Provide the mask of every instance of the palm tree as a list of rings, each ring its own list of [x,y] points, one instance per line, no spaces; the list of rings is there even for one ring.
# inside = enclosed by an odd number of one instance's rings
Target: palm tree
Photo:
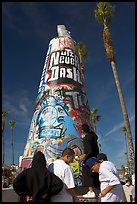
[[[124,127],[123,125],[122,130],[124,133],[126,146],[126,150],[125,155],[126,153],[127,166],[129,168],[128,164],[129,165],[128,152],[127,139],[127,131],[125,125]]]
[[[97,114],[98,110],[99,109],[92,108],[91,113],[91,120],[93,125],[93,129],[96,134],[97,129],[96,126],[96,122],[100,120],[101,116]]]
[[[2,111],[2,163],[4,166],[4,133],[5,123],[5,119],[8,115],[8,112],[4,111]]]
[[[12,154],[12,165],[14,165],[14,150],[13,137],[13,128],[16,122],[14,121],[10,121],[9,123],[11,132],[10,136],[11,140]]]
[[[98,3],[97,4],[97,10],[94,10],[96,19],[97,19],[99,23],[103,23],[104,27],[103,34],[104,45],[106,52],[107,57],[109,60],[110,61],[114,77],[116,84],[117,89],[119,96],[120,101],[123,115],[125,125],[127,132],[128,142],[130,157],[134,165],[135,160],[134,155],[134,148],[133,144],[131,130],[128,115],[125,104],[124,99],[121,88],[116,67],[114,50],[112,44],[111,34],[110,33],[107,24],[111,23],[112,19],[115,9],[116,8],[109,3],[107,2],[100,2]]]
[[[91,120],[93,125],[93,129],[96,134],[97,131],[96,122],[100,120],[101,116],[97,114],[98,110],[99,109],[92,108],[91,113]],[[102,144],[98,143],[100,150],[101,152],[101,145]]]
[[[81,70],[83,75],[84,75],[84,59],[88,56],[88,52],[85,44],[81,42],[78,42],[77,44],[78,54],[80,61]]]

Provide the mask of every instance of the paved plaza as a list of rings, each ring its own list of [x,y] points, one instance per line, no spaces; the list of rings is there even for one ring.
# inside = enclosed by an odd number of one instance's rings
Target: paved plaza
[[[15,193],[13,189],[7,189],[9,188],[5,189],[2,189],[2,202],[19,202],[19,198],[17,194]],[[83,187],[81,188],[80,188],[76,190],[77,192],[77,194],[82,195],[86,193],[88,189],[87,187]],[[129,194],[128,190],[127,193],[125,189],[125,194],[128,195]]]

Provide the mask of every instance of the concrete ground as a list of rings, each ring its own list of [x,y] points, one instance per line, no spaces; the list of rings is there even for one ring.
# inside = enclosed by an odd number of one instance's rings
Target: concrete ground
[[[5,188],[6,189],[2,189],[2,202],[19,202],[19,198],[17,194],[15,193],[13,189]],[[87,193],[88,191],[88,187],[78,187],[76,188],[76,192],[78,195],[82,195]],[[126,189],[128,188],[124,188],[125,194],[127,198],[129,195],[129,190]],[[128,201],[129,203],[129,200]]]
[[[5,188],[3,188],[2,191],[2,202],[19,202],[19,198],[17,194],[15,193],[13,189]],[[76,188],[76,192],[78,195],[82,195],[87,193],[88,191],[88,187],[78,187]]]
[[[18,197],[18,196],[14,191],[13,189],[5,188],[6,189],[2,189],[2,202],[19,202]]]

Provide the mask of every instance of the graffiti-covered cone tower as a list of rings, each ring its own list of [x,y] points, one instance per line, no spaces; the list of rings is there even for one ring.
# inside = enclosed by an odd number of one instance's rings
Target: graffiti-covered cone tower
[[[58,33],[58,37],[54,38],[50,41],[39,86],[37,99],[36,102],[36,107],[34,111],[29,133],[25,147],[22,159],[22,164],[21,164],[23,168],[29,166],[35,151],[42,151],[45,155],[48,165],[53,160],[59,157],[64,149],[67,147],[73,148],[78,155],[83,153],[83,146],[81,134],[81,125],[84,123],[90,123],[89,120],[90,112],[86,95],[85,88],[84,77],[81,72],[80,63],[77,50],[76,42],[71,38],[70,33],[66,29],[64,25],[58,25],[57,28]]]

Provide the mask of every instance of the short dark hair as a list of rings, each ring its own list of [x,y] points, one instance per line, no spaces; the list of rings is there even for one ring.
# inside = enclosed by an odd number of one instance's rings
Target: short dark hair
[[[63,156],[67,156],[65,155],[71,156],[75,155],[75,154],[74,150],[70,148],[67,148],[63,150],[62,155]]]
[[[86,133],[90,132],[89,131],[89,125],[85,123],[83,124],[82,125],[82,130]]]
[[[97,159],[98,161],[101,160],[107,161],[108,159],[107,160],[107,155],[104,153],[100,153],[97,155]]]

